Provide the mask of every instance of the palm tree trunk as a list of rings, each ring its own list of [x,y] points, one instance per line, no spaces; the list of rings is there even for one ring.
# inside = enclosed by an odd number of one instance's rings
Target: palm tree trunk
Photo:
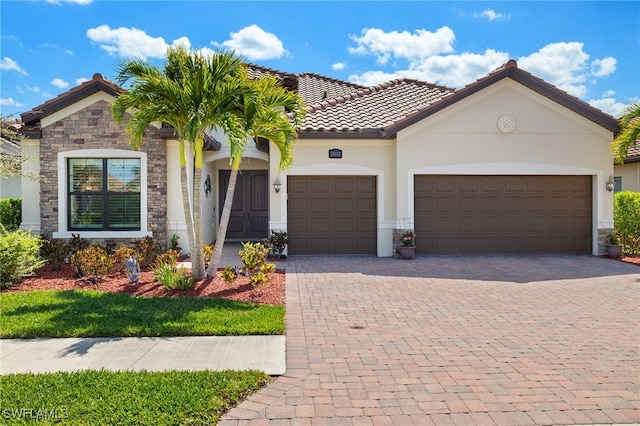
[[[188,186],[188,180],[186,166],[187,165],[181,164],[180,168],[181,170],[181,188],[183,205],[183,209],[187,234],[188,243],[190,252],[193,253],[194,251],[195,237],[195,233],[193,225],[193,219],[191,213]]]
[[[194,206],[193,212],[194,216],[193,222],[195,251],[192,251],[190,256],[192,263],[192,275],[198,280],[205,278],[205,269],[202,245],[201,224],[201,195],[202,169],[196,167],[194,170],[194,186],[193,190]]]
[[[241,157],[239,157],[233,161],[224,205],[218,229],[213,255],[207,270],[207,276],[211,278],[215,277],[217,269],[221,262],[221,257],[227,229],[230,217],[232,205]]]

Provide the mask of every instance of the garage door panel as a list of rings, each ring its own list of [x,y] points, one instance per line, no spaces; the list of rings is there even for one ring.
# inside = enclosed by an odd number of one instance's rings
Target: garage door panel
[[[288,214],[289,252],[293,254],[354,253],[375,254],[377,250],[376,185],[376,178],[372,176],[288,176],[288,187],[297,189],[297,191],[288,191]],[[301,192],[300,188],[306,188],[308,192]],[[309,218],[308,223],[301,219]]]
[[[418,235],[417,248],[418,253],[521,253],[532,252],[537,253],[552,252],[591,253],[592,204],[591,176],[415,176],[415,227]],[[451,188],[449,194],[442,194],[439,189],[445,187]],[[474,187],[478,188],[475,193],[467,189]],[[480,207],[476,212],[473,207],[478,203]]]

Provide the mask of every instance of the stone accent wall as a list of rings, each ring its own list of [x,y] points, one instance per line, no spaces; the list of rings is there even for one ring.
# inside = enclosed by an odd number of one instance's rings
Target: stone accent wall
[[[41,199],[40,204],[42,233],[50,238],[53,232],[58,231],[58,152],[85,149],[132,149],[129,143],[129,137],[124,131],[124,122],[121,127],[113,120],[110,109],[111,105],[104,101],[100,101],[42,129],[42,136],[40,146],[40,172],[46,181],[41,184]],[[147,152],[148,184],[148,209],[147,214],[148,230],[152,232],[153,238],[164,244],[167,239],[167,214],[166,171],[166,143],[157,128],[149,127],[145,133],[140,151]]]
[[[600,256],[607,255],[606,248],[605,249],[607,233],[608,234],[613,232],[616,230],[613,228],[599,228],[598,231],[598,255]]]

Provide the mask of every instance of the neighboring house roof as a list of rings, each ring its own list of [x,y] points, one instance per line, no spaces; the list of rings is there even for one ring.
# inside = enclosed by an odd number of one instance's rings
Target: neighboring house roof
[[[0,137],[0,153],[5,154],[16,156],[20,156],[20,147],[18,144],[6,139],[2,137]]]
[[[628,151],[627,156],[624,161],[624,163],[636,162],[640,162],[640,138],[638,141],[637,139],[635,145],[629,148]]]

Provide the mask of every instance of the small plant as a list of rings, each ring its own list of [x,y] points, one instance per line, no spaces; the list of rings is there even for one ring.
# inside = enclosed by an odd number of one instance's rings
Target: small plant
[[[606,235],[606,243],[610,245],[619,245],[620,243],[620,239],[616,232],[614,231],[615,232],[611,232]]]
[[[59,239],[54,239],[50,240],[43,237],[42,236],[41,256],[55,269],[60,270],[64,261],[68,258],[69,250],[69,244],[65,240]]]
[[[152,269],[157,281],[164,285],[169,290],[177,289],[181,291],[187,290],[195,284],[195,278],[188,275],[184,267],[177,268],[172,265],[164,263],[158,264]]]
[[[127,267],[125,262],[130,258],[139,259],[139,254],[134,248],[122,246],[118,247],[112,255],[114,262],[114,269],[118,272],[122,273],[126,272]]]
[[[179,251],[179,236],[176,234],[172,234],[170,238],[170,249],[172,250]]]
[[[90,245],[89,241],[87,239],[83,238],[78,234],[73,234],[72,232],[72,237],[69,242],[68,244],[70,253],[73,254],[80,250],[84,249],[89,247]]]
[[[139,260],[142,266],[148,266],[152,264],[158,255],[162,252],[162,248],[159,242],[155,240],[150,236],[146,236],[139,244],[139,250],[140,256]]]
[[[409,230],[403,232],[400,237],[401,245],[405,247],[411,247],[415,246],[415,239],[416,235],[415,235],[414,231]]]
[[[45,260],[40,257],[41,241],[41,237],[32,235],[30,232],[18,229],[11,232],[7,231],[1,223],[0,225],[0,288],[7,287],[18,282],[25,277],[32,275],[39,268],[45,264]]]
[[[255,291],[261,291],[261,287],[266,284],[268,277],[268,273],[275,271],[275,265],[266,262],[269,249],[260,243],[249,243],[242,243],[243,249],[238,253],[243,263],[241,270],[248,276]]]
[[[224,268],[224,269],[221,274],[225,282],[226,282],[231,286],[235,281],[237,277],[236,269],[233,265],[229,265]]]
[[[111,272],[114,265],[114,258],[108,254],[104,248],[98,245],[92,245],[85,249],[81,249],[71,256],[71,261],[78,275],[83,276],[88,276],[88,278],[92,283],[96,284],[101,281],[103,276]]]
[[[288,243],[288,233],[285,231],[271,231],[271,235],[268,237],[267,241],[268,247],[276,256],[281,257]]]
[[[214,249],[214,244],[209,245],[203,244],[203,253],[204,261],[205,265],[208,265],[213,255]]]
[[[180,252],[172,249],[170,249],[156,257],[152,265],[154,267],[163,264],[167,264],[171,266],[176,266],[180,256]]]

